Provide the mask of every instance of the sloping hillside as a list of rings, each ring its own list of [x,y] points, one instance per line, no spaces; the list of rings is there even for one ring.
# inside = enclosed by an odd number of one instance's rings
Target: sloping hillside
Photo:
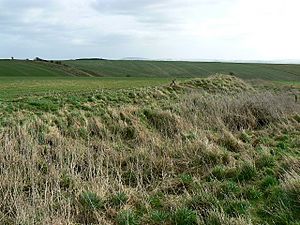
[[[92,76],[84,72],[75,68],[68,66],[64,64],[60,64],[47,62],[43,62],[19,60],[0,60],[0,77],[50,77],[73,76]]]
[[[64,61],[64,63],[98,76],[113,76],[117,77],[124,76],[130,76],[137,77],[135,76],[160,77],[205,77],[209,75],[217,73],[228,74],[230,73],[244,79],[256,79],[277,80],[300,81],[300,65],[280,65],[270,64],[222,63],[218,62],[214,63],[204,62],[191,62],[157,61],[126,61],[98,60],[73,60],[71,61]]]

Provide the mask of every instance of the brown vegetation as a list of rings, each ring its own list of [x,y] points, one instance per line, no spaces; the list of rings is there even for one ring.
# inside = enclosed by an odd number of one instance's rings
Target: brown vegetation
[[[191,81],[186,84],[180,84],[182,89],[177,90],[178,98],[165,96],[167,86],[160,92],[161,100],[157,100],[154,94],[148,104],[134,104],[109,105],[101,115],[92,114],[83,109],[71,109],[65,106],[55,112],[32,113],[25,110],[13,113],[12,122],[2,127],[0,134],[0,199],[0,220],[2,224],[242,224],[277,223],[286,224],[299,221],[296,209],[299,205],[299,164],[300,107],[294,101],[293,96],[255,91],[248,84],[230,77],[221,78],[217,77],[202,81]],[[274,196],[280,192],[283,196],[277,201]],[[285,198],[295,202],[280,202]],[[93,107],[105,107],[95,103]],[[268,210],[269,204],[273,204],[273,208]],[[267,203],[274,198],[274,203]],[[289,141],[284,141],[285,135]],[[230,88],[233,84],[235,91]]]

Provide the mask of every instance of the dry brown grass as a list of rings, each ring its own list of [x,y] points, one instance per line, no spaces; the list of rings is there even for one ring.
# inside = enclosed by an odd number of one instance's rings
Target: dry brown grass
[[[247,161],[254,165],[258,155],[253,144],[244,142],[239,135],[245,130],[252,131],[267,130],[271,127],[291,121],[294,115],[299,113],[299,105],[295,104],[290,96],[267,93],[251,92],[227,95],[200,93],[189,94],[176,102],[168,102],[161,105],[109,107],[105,116],[89,116],[83,110],[71,112],[61,109],[59,119],[56,114],[30,115],[21,111],[13,124],[3,128],[0,133],[0,200],[0,223],[5,224],[115,224],[122,210],[140,211],[140,224],[153,224],[149,215],[153,210],[148,198],[158,193],[163,193],[165,198],[162,208],[171,212],[181,208],[187,199],[193,199],[195,194],[208,193],[199,191],[199,186],[215,172],[216,176],[234,177]],[[225,213],[222,207],[215,205],[206,210],[206,216],[202,216],[199,209],[198,222],[217,221],[223,224],[252,224],[251,216],[247,215],[232,217]],[[283,187],[290,192],[298,187],[299,176],[294,174],[283,177]],[[112,204],[111,198],[118,193],[125,193],[128,198],[125,203],[117,207]],[[82,198],[86,192],[92,193],[90,199],[87,204]],[[291,162],[300,161],[295,157],[290,159],[286,155],[285,160]],[[220,171],[216,171],[217,164],[224,168],[224,176]],[[293,122],[287,129],[295,129]],[[218,190],[210,189],[212,194]],[[173,224],[170,221],[164,224]]]

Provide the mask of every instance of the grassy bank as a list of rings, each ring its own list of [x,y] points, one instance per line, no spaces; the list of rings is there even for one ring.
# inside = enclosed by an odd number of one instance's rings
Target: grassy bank
[[[0,162],[0,195],[2,200],[0,204],[0,219],[3,224],[176,224],[300,224],[300,179],[299,175],[300,151],[300,107],[291,93],[279,91],[270,91],[255,89],[250,85],[236,78],[227,76],[218,76],[205,79],[198,79],[182,82],[172,87],[165,86],[92,91],[74,94],[50,94],[43,96],[31,96],[1,103],[0,144],[2,150]]]

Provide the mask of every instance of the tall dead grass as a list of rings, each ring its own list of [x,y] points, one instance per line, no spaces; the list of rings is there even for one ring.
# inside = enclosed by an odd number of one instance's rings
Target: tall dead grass
[[[5,224],[115,224],[119,211],[141,209],[145,215],[151,211],[149,196],[161,192],[170,197],[163,206],[171,211],[181,207],[183,199],[192,194],[189,178],[191,175],[198,183],[209,177],[215,165],[222,165],[221,169],[214,171],[215,176],[231,176],[242,163],[255,155],[252,147],[241,142],[235,133],[244,130],[265,129],[269,126],[276,126],[276,123],[284,123],[300,112],[299,107],[290,96],[261,93],[248,92],[232,95],[227,95],[195,93],[185,97],[175,104],[170,102],[169,109],[154,107],[126,107],[109,109],[105,117],[89,117],[83,112],[77,112],[70,117],[61,111],[62,118],[57,118],[50,113],[41,116],[33,115],[24,122],[22,117],[22,124],[16,117],[14,125],[6,126],[0,133],[0,200],[0,223]],[[205,218],[198,214],[203,223],[210,221],[223,221],[223,224],[251,224],[251,218],[239,217],[235,218],[229,217],[218,207],[209,207]],[[118,193],[125,193],[128,199],[118,207],[113,206],[111,199]],[[299,184],[293,180],[288,181],[288,174],[283,187],[292,191]],[[140,224],[149,224],[149,218],[145,216],[140,219]],[[236,153],[245,150],[247,154],[237,157]],[[179,179],[182,174],[190,175]],[[222,167],[230,169],[223,172]]]

